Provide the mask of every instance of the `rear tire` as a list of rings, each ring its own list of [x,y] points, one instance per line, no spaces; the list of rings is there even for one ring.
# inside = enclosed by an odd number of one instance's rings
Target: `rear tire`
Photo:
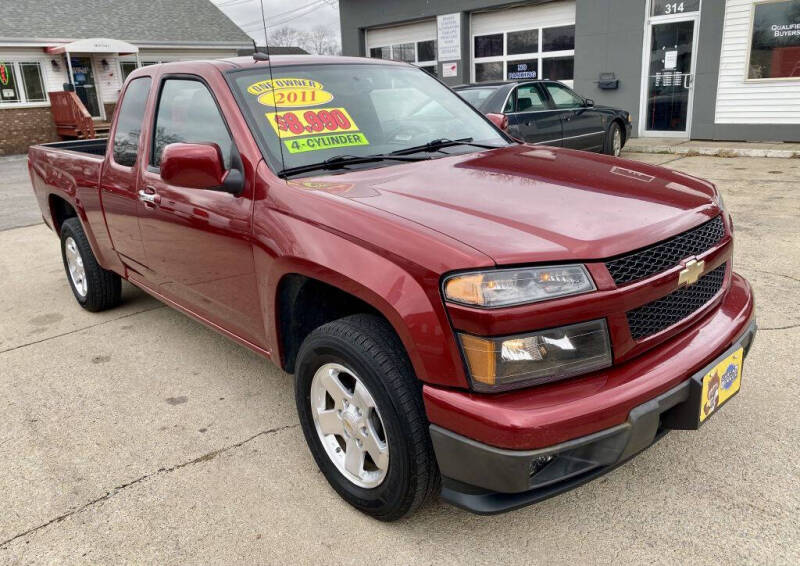
[[[619,157],[624,143],[622,131],[619,124],[615,121],[610,124],[606,136],[604,152],[609,155]]]
[[[387,321],[373,315],[359,314],[337,320],[317,328],[305,340],[299,349],[295,382],[295,397],[301,425],[308,445],[317,464],[330,484],[350,505],[379,520],[393,521],[412,513],[439,489],[439,476],[422,401],[420,383],[415,376],[402,344]],[[357,474],[350,473],[347,462],[349,452],[357,443],[362,452]],[[319,390],[320,375],[334,378],[333,395]],[[376,445],[386,449],[378,455]],[[372,436],[377,437],[371,448],[369,443]]]
[[[121,301],[121,278],[115,273],[104,269],[98,264],[78,218],[73,217],[64,221],[60,230],[62,258],[69,284],[78,303],[85,309],[92,312],[98,312],[117,306]]]

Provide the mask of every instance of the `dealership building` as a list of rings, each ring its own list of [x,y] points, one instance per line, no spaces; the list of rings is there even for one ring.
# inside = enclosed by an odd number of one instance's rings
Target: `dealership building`
[[[54,141],[58,139],[51,111],[50,92],[63,91],[65,83],[70,83],[86,109],[100,126],[110,119],[126,76],[139,66],[171,61],[233,57],[240,49],[252,47],[252,40],[208,0],[171,0],[165,3],[146,0],[11,0],[4,2],[0,26],[0,155],[24,153],[30,144]]]
[[[620,107],[633,113],[633,135],[721,140],[772,141],[800,141],[800,0],[547,0],[516,2],[489,0],[339,0],[343,54],[408,61],[436,75],[449,85],[487,81],[542,78],[560,80],[596,103]]]

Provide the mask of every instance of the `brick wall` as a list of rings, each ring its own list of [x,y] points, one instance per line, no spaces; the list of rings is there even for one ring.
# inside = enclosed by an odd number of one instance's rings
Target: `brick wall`
[[[55,128],[49,106],[47,107],[19,108],[0,108],[0,155],[25,154],[30,145],[58,141]]]

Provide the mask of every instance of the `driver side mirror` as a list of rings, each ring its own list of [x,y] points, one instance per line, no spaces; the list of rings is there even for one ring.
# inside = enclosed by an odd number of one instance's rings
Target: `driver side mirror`
[[[592,107],[596,104],[595,103],[593,99],[588,99],[588,98],[584,100],[584,106],[588,107]]]
[[[163,180],[169,184],[186,188],[222,191],[237,195],[241,193],[244,187],[244,178],[240,170],[232,168],[226,172],[220,148],[217,144],[179,143],[168,144],[164,149],[160,165],[160,173]]]

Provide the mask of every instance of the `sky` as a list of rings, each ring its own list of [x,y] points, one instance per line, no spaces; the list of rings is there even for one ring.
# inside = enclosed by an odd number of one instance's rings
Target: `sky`
[[[300,30],[309,30],[314,27],[321,24],[330,26],[339,37],[339,24],[338,1],[331,0],[263,0],[264,10],[267,22],[268,30],[286,26],[293,27]],[[259,0],[210,0],[216,5],[233,21],[260,44],[264,44],[264,35],[261,19]]]

